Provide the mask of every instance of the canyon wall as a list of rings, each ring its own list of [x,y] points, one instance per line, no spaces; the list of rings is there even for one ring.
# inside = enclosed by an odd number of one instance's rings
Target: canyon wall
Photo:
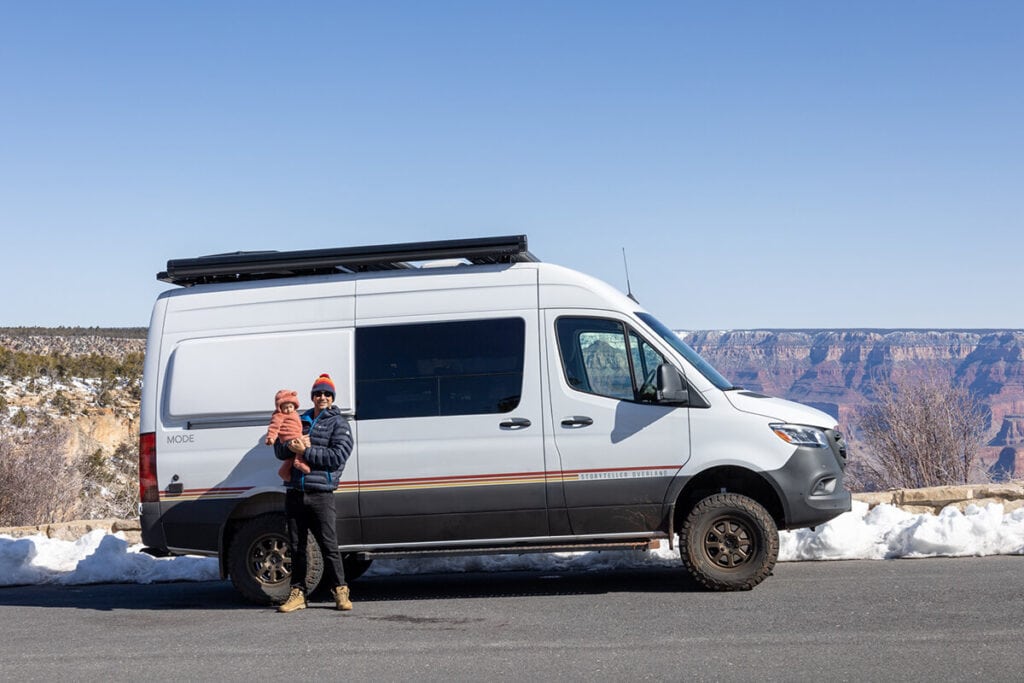
[[[986,466],[1017,477],[1024,473],[1024,387],[1023,330],[738,330],[734,331],[679,331],[684,340],[736,385],[812,405],[836,417],[846,430],[854,427],[862,410],[872,402],[872,385],[878,381],[937,377],[965,383],[990,413],[987,439],[982,459]]]

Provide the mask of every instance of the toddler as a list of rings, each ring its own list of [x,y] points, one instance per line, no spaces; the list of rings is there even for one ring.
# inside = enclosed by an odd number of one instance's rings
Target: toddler
[[[265,444],[272,445],[276,439],[283,444],[302,436],[302,426],[300,418],[297,412],[299,405],[296,391],[283,389],[277,392],[275,396],[275,403],[276,409],[273,414],[268,429]],[[278,472],[283,481],[288,482],[291,478],[291,471],[293,467],[304,473],[310,473],[309,465],[302,459],[301,453],[284,461]]]

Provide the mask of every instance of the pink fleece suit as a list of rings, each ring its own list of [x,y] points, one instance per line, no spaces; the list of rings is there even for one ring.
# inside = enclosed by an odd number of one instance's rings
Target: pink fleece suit
[[[302,424],[298,413],[299,403],[296,391],[283,389],[276,393],[275,398],[276,409],[273,414],[269,425],[265,442],[268,446],[278,440],[283,444],[302,436]],[[278,473],[284,482],[288,482],[291,478],[291,471],[293,466],[305,474],[311,470],[299,454],[283,462]],[[287,403],[294,405],[294,410],[287,412],[282,412],[282,405]]]

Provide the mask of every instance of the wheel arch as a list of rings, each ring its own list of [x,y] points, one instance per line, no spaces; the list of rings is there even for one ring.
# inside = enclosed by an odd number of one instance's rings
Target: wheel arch
[[[685,484],[676,499],[673,521],[675,529],[679,529],[691,510],[703,499],[714,494],[724,492],[741,494],[759,503],[770,515],[779,529],[785,528],[786,510],[784,499],[769,479],[758,473],[742,467],[731,465],[710,468],[695,475]]]
[[[228,575],[228,556],[233,538],[240,524],[245,521],[263,514],[278,512],[284,514],[284,495],[280,493],[267,493],[259,494],[244,499],[236,505],[223,525],[218,556],[220,577],[225,579]]]

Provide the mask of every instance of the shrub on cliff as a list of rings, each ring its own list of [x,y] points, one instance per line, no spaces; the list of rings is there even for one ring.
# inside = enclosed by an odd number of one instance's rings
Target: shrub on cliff
[[[138,452],[136,444],[127,442],[119,445],[110,456],[102,449],[87,454],[74,451],[67,427],[52,419],[37,419],[28,427],[15,429],[8,425],[0,426],[0,526],[26,526],[79,519],[128,518],[137,515],[138,497]]]
[[[68,433],[65,428],[51,424],[48,428],[35,431],[0,429],[0,526],[24,526],[73,519],[78,506],[82,480],[75,463],[67,458]]]
[[[64,381],[70,378],[99,379],[112,381],[118,378],[129,383],[138,382],[141,378],[144,353],[138,352],[129,352],[120,359],[93,353],[76,356],[60,354],[46,354],[17,351],[0,347],[0,376],[6,376],[15,381],[25,379],[32,380],[44,376],[57,380]]]
[[[10,423],[17,428],[22,428],[28,423],[28,416],[24,409],[25,408],[20,408],[10,417]]]
[[[910,488],[968,483],[975,468],[976,459],[983,442],[986,420],[984,409],[967,387],[938,378],[931,377],[917,380],[897,379],[872,385],[875,401],[864,413],[859,421],[860,439],[869,451],[854,470],[854,479],[859,478],[864,487],[877,489]]]
[[[113,454],[109,456],[101,449],[87,456],[79,457],[78,467],[83,479],[78,517],[88,519],[119,518],[135,517],[138,513],[139,494],[138,475],[138,443],[124,442],[116,447]]]

